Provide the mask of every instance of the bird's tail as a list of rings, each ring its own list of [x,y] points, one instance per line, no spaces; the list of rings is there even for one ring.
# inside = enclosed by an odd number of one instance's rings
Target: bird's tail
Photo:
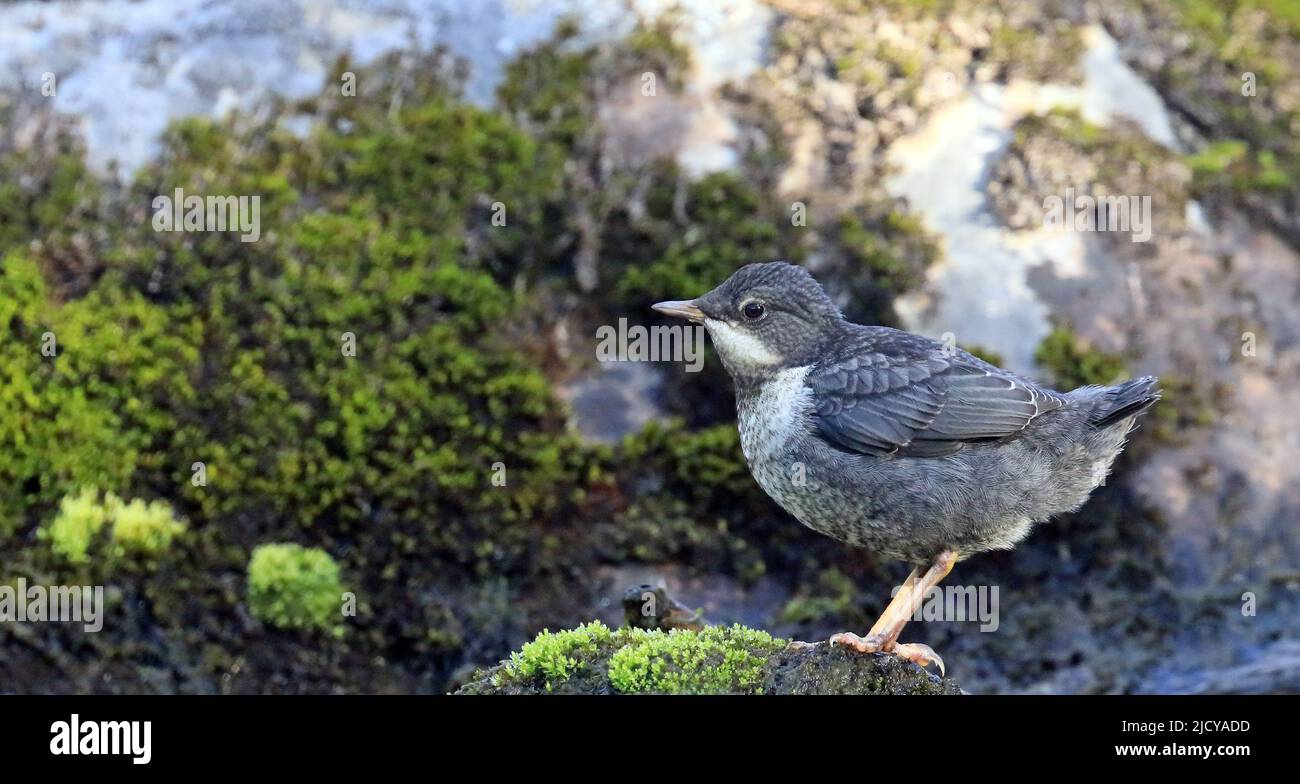
[[[1153,376],[1145,376],[1107,389],[1100,398],[1088,420],[1096,427],[1102,428],[1143,412],[1160,399],[1161,395],[1158,385],[1158,378]]]

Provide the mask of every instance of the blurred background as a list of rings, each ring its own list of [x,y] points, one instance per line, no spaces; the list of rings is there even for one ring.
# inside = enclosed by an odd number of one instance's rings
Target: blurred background
[[[1000,624],[918,622],[905,633],[940,650],[957,682],[972,692],[1300,692],[1300,7],[1290,0],[965,1],[731,0],[708,2],[370,0],[264,3],[241,0],[0,3],[0,582],[106,586],[104,630],[91,635],[72,624],[0,623],[0,692],[448,692],[544,629],[620,619],[627,586],[654,583],[706,616],[808,641],[869,626],[907,570],[805,531],[757,489],[740,457],[730,382],[710,351],[699,374],[678,363],[598,363],[595,331],[602,325],[658,323],[649,303],[704,293],[745,262],[783,258],[809,267],[853,319],[938,336],[1061,388],[1157,373],[1166,391],[1107,482],[1081,510],[1040,528],[1016,550],[962,562],[953,582],[1000,587]],[[1045,229],[1044,199],[1075,193],[1150,196],[1151,236]],[[259,197],[261,234],[155,230],[155,196],[185,194]]]

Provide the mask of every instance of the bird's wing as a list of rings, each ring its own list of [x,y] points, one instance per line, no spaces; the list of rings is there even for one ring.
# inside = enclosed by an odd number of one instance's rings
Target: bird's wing
[[[844,449],[875,455],[939,456],[954,453],[970,441],[1003,438],[1023,430],[1036,416],[1064,405],[1064,398],[981,361],[961,350],[945,349],[939,343],[896,332],[903,337],[871,343],[816,365],[805,381],[812,391],[820,432],[830,442]]]

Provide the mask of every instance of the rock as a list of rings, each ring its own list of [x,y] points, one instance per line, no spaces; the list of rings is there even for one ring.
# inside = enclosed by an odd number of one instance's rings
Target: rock
[[[826,643],[789,642],[737,625],[730,627],[716,626],[697,631],[679,629],[669,632],[628,628],[611,630],[596,621],[565,632],[544,632],[503,663],[479,673],[456,694],[606,694],[629,693],[795,694],[962,694],[956,683],[927,672],[909,662],[887,655],[860,655]]]
[[[689,608],[667,594],[666,587],[646,584],[629,587],[625,592],[622,601],[625,623],[634,628],[669,630],[677,628],[699,630],[709,625],[700,611]]]
[[[812,644],[793,642],[770,660],[771,668],[765,690],[769,694],[852,694],[857,695],[880,694],[904,695],[917,694],[960,694],[964,693],[953,680],[936,676],[905,660],[889,655],[862,655],[822,642]]]

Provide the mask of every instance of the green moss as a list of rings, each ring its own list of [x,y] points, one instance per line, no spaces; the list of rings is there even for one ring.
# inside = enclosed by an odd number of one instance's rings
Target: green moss
[[[1147,137],[1140,127],[1130,121],[1118,121],[1106,129],[1084,119],[1076,109],[1057,108],[1043,114],[1027,116],[1015,124],[1013,142],[993,175],[1008,189],[994,203],[1003,216],[1021,228],[1030,217],[1024,208],[1042,203],[1045,197],[1068,198],[1071,192],[1096,199],[1100,211],[1103,199],[1147,199],[1158,208],[1151,211],[1143,228],[1154,236],[1176,236],[1186,231],[1184,206],[1191,195],[1191,174],[1179,156]],[[1107,211],[1113,232],[1117,227],[1114,211]],[[1028,166],[1028,180],[1015,172]],[[1127,225],[1129,221],[1119,220],[1118,225]]]
[[[918,238],[922,244],[930,241],[916,216],[891,212],[886,215],[882,226],[876,226],[859,214],[848,213],[840,217],[838,241],[850,255],[854,264],[865,268],[876,285],[893,295],[912,289],[922,282],[926,264],[918,264],[899,252],[890,241],[890,235]]]
[[[564,117],[590,119],[581,99],[552,126],[549,106],[526,103],[522,89],[503,113],[478,109],[456,97],[456,83],[435,67],[407,72],[382,64],[359,78],[365,89],[346,99],[327,93],[288,112],[311,115],[319,124],[306,139],[282,131],[278,112],[227,121],[183,120],[167,130],[160,157],[108,203],[113,239],[73,294],[48,245],[30,243],[70,195],[62,187],[27,191],[13,244],[24,250],[4,256],[0,286],[0,537],[22,559],[22,537],[54,516],[59,500],[85,486],[112,488],[126,498],[168,499],[192,532],[177,571],[187,592],[149,596],[158,624],[201,647],[212,630],[191,629],[186,619],[201,611],[215,626],[231,622],[233,598],[218,576],[244,567],[245,553],[265,541],[301,541],[341,555],[341,569],[361,583],[375,622],[351,638],[377,660],[391,655],[434,668],[463,629],[445,602],[406,602],[413,585],[438,596],[435,586],[508,575],[505,593],[567,564],[574,539],[629,508],[626,500],[604,513],[584,506],[617,465],[578,443],[542,371],[529,282],[564,268],[572,251],[565,238],[539,244],[571,211],[576,198],[557,174],[571,153]],[[145,204],[181,183],[189,193],[258,194],[264,231],[257,243],[241,243],[232,233],[154,233]],[[738,261],[767,230],[733,226],[743,215],[721,183],[704,183],[696,205],[716,248],[734,240]],[[681,233],[666,230],[651,237],[611,230],[609,236],[657,258]],[[553,51],[553,66],[585,81],[584,54]],[[145,525],[121,550],[163,548],[162,531]],[[57,356],[39,353],[46,331],[58,337]],[[506,206],[506,226],[492,225],[492,203]],[[191,482],[195,462],[204,463],[207,483]],[[655,206],[657,220],[671,213],[671,196]],[[355,357],[340,350],[345,334],[355,340]],[[506,467],[506,484],[492,483],[497,463]]]
[[[44,145],[38,142],[22,149],[7,149],[0,140],[0,258],[12,249],[20,249],[34,237],[54,252],[77,257],[67,259],[77,265],[85,261],[72,245],[74,234],[83,238],[99,216],[99,204],[104,195],[103,185],[85,169],[83,143],[69,132],[59,129]],[[11,124],[0,116],[0,128]]]
[[[829,619],[844,623],[859,614],[855,610],[860,591],[850,578],[837,569],[827,569],[820,574],[816,584],[810,593],[796,596],[788,601],[781,614],[783,620],[792,623],[805,623],[821,621]]]
[[[309,548],[294,544],[264,544],[254,550],[248,564],[247,577],[248,605],[253,615],[274,626],[292,629],[327,629],[341,634],[340,611],[344,590],[338,565],[329,554],[318,548]]]
[[[618,471],[613,464],[610,469],[620,480],[620,492],[631,500],[607,527],[598,530],[601,550],[617,557],[652,562],[679,560],[712,563],[746,581],[756,580],[769,570],[764,555],[800,549],[804,531],[786,517],[751,479],[743,458],[735,425],[728,423],[692,431],[675,423],[668,425],[653,424],[625,440],[621,450],[610,459],[618,466],[636,466],[636,471]]]
[[[1259,150],[1256,155],[1256,166],[1252,182],[1254,188],[1267,191],[1284,191],[1293,186],[1293,175],[1284,169],[1278,155],[1273,150]]]
[[[1240,14],[1263,13],[1269,20],[1268,27],[1293,36],[1300,36],[1300,8],[1288,0],[1173,0],[1172,6],[1182,15],[1180,21],[1201,33],[1208,35],[1217,44],[1227,48],[1234,29],[1232,20]]]
[[[1201,380],[1179,375],[1163,375],[1161,379],[1161,404],[1152,408],[1150,414],[1150,425],[1143,424],[1152,430],[1156,438],[1167,443],[1177,443],[1184,439],[1190,429],[1212,427],[1220,417],[1220,411],[1230,405],[1233,393],[1227,384],[1219,382],[1208,385]]]
[[[650,23],[640,22],[621,43],[619,55],[623,62],[622,71],[642,73],[650,70],[666,80],[671,89],[680,89],[692,66],[692,54],[690,48],[678,40],[675,21],[670,13],[658,17]]]
[[[784,258],[781,234],[775,216],[753,187],[735,174],[718,172],[688,185],[685,203],[689,227],[667,246],[660,257],[648,266],[628,268],[619,285],[618,297],[626,302],[651,302],[671,291],[677,296],[693,296],[712,289],[738,268],[749,262]]]
[[[1020,20],[999,25],[992,30],[985,58],[990,62],[998,64],[1006,78],[1020,78],[1038,81],[1076,84],[1081,81],[1079,62],[1085,48],[1079,28],[1068,24],[1048,24],[1046,29],[1027,27]]]
[[[508,65],[502,83],[497,90],[498,102],[525,128],[535,137],[547,139],[560,147],[562,153],[572,149],[591,129],[590,119],[594,102],[590,87],[592,71],[598,55],[595,48],[578,46],[578,29],[571,25],[562,25],[553,39],[519,56]]]
[[[532,641],[524,645],[520,651],[513,653],[503,677],[518,680],[539,680],[548,691],[556,682],[571,678],[581,668],[590,666],[590,661],[602,647],[610,644],[614,637],[613,633],[599,621],[593,621],[569,630],[553,633],[546,629]]]
[[[157,557],[169,549],[173,540],[185,530],[185,525],[177,519],[170,505],[162,501],[146,502],[138,498],[124,503],[110,496],[116,503],[112,505],[112,537],[115,555],[123,556]]]
[[[628,630],[630,640],[610,657],[608,678],[612,686],[622,693],[665,693],[688,694],[755,692],[760,690],[768,657],[785,646],[785,641],[774,638],[768,633],[735,625],[731,627],[708,627],[699,631],[680,630],[660,631]]]
[[[1054,385],[1063,390],[1070,390],[1081,386],[1094,384],[1101,385],[1116,383],[1126,377],[1125,365],[1122,358],[1088,347],[1081,342],[1074,333],[1062,326],[1052,330],[1035,351],[1035,361],[1051,375]]]
[[[596,620],[570,630],[558,632],[543,631],[532,642],[526,643],[494,677],[496,685],[533,686],[549,692],[581,681],[587,689],[602,690],[601,683],[621,693],[721,693],[752,692],[761,689],[768,657],[786,644],[764,632],[736,625],[731,627],[710,627],[697,631],[676,629],[669,632],[628,628],[611,630]]]
[[[78,564],[88,562],[92,543],[109,519],[110,511],[101,500],[99,492],[92,488],[86,488],[76,495],[70,495],[60,502],[58,514],[38,532],[38,537],[49,542],[52,552],[71,563]]]
[[[726,493],[736,500],[747,495],[751,482],[740,448],[738,431],[729,423],[689,432],[679,426],[652,422],[642,430],[624,440],[621,459],[640,465],[659,465],[665,470],[664,476],[672,485],[673,494],[706,502],[705,494]]]
[[[1056,107],[1043,114],[1026,116],[1015,127],[1015,144],[1022,147],[1035,136],[1043,135],[1057,139],[1079,150],[1097,165],[1097,178],[1101,183],[1116,188],[1132,180],[1135,167],[1144,186],[1161,193],[1172,202],[1180,204],[1186,199],[1185,188],[1181,183],[1161,181],[1168,178],[1166,167],[1177,158],[1167,149],[1153,141],[1132,124],[1104,127],[1086,120],[1077,108]]]
[[[995,366],[1004,366],[1005,359],[1001,354],[997,352],[979,345],[966,345],[959,347],[976,357]]]
[[[921,285],[928,267],[941,255],[941,247],[937,238],[925,228],[919,216],[909,212],[902,202],[881,197],[836,217],[825,233],[824,251],[831,260],[827,270],[843,289],[832,294],[846,294],[845,316],[857,322],[891,325],[898,323],[892,304],[899,295]]]
[[[1023,145],[1036,135],[1051,134],[1070,144],[1090,153],[1098,151],[1108,138],[1107,130],[1101,126],[1085,120],[1077,108],[1056,106],[1041,114],[1026,115],[1015,127],[1015,140],[1018,145]]]
[[[1224,173],[1231,166],[1243,160],[1248,152],[1248,145],[1240,140],[1224,140],[1212,144],[1202,151],[1188,156],[1187,162],[1194,175],[1199,178],[1213,177]]]
[[[38,538],[49,542],[53,553],[72,565],[88,563],[97,536],[107,525],[111,531],[111,558],[131,557],[155,558],[168,550],[174,538],[185,530],[184,524],[177,520],[170,505],[162,501],[147,502],[137,499],[126,502],[110,492],[102,496],[93,488],[85,488],[76,494],[67,496],[60,502],[58,514],[38,531]]]
[[[1187,156],[1186,161],[1193,175],[1193,187],[1199,192],[1204,193],[1219,189],[1227,189],[1235,193],[1244,193],[1252,191],[1284,191],[1292,186],[1292,175],[1282,168],[1276,153],[1270,150],[1261,150],[1252,154],[1249,144],[1241,140],[1233,139],[1214,142],[1201,151]]]
[[[1276,100],[1286,86],[1297,79],[1297,36],[1300,32],[1300,6],[1288,0],[1175,0],[1166,11],[1169,22],[1164,25],[1185,39],[1176,44],[1188,54],[1161,70],[1160,79],[1176,100],[1194,105],[1208,128],[1209,146],[1188,159],[1197,176],[1194,185],[1200,199],[1225,199],[1230,204],[1281,199],[1281,213],[1293,213],[1300,186],[1300,142],[1293,130],[1300,121],[1300,108],[1292,101]],[[1242,95],[1243,75],[1248,72],[1255,77],[1255,95]],[[1293,241],[1297,230],[1290,227]]]
[[[82,483],[131,489],[132,495],[173,497],[191,520],[244,547],[310,530],[324,542],[380,514],[392,524],[378,546],[358,549],[382,564],[416,543],[485,573],[524,558],[532,519],[566,504],[579,485],[584,455],[572,448],[547,381],[507,331],[521,298],[500,283],[532,263],[522,246],[554,181],[534,142],[500,114],[475,109],[434,84],[407,89],[403,111],[391,112],[388,100],[325,103],[323,129],[305,141],[283,136],[273,124],[229,127],[192,119],[169,131],[161,161],[141,172],[129,198],[137,204],[181,181],[191,190],[263,194],[262,223],[276,228],[251,245],[218,233],[188,236],[154,233],[143,219],[114,252],[109,270],[84,297],[57,309],[45,308],[39,275],[24,262],[12,284],[22,304],[22,318],[8,321],[18,340],[4,343],[33,394],[10,411],[25,435],[0,492],[39,488],[39,494],[9,499],[8,508],[25,510]],[[58,335],[63,353],[46,363],[35,350],[46,325]],[[493,489],[490,466],[500,461],[511,471],[508,485]],[[486,204],[506,204],[507,226],[492,227]],[[204,486],[189,482],[192,462],[205,462],[211,480]],[[356,341],[356,357],[341,351],[345,334]],[[49,424],[35,410],[63,409]],[[388,95],[374,77],[375,96]]]
[[[134,325],[129,309],[73,305],[60,308],[48,306],[48,289],[33,259],[13,254],[0,263],[0,407],[0,536],[41,515],[64,495],[86,486],[126,486],[137,465],[139,444],[148,438],[148,432],[134,429],[149,408],[135,394],[138,388],[109,379],[83,384],[79,367],[111,365],[148,380],[150,371],[167,362],[166,352],[138,357],[139,366],[128,371],[124,366],[134,346],[149,343],[161,324],[140,325],[140,331],[128,330]]]

